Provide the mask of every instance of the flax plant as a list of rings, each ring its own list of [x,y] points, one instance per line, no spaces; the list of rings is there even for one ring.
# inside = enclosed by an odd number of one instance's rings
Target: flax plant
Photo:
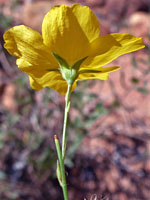
[[[90,79],[94,79],[107,80],[109,73],[117,70],[121,67],[115,66],[103,67],[121,55],[135,51],[144,48],[141,37],[136,37],[127,33],[114,33],[102,36],[100,36],[100,24],[94,13],[86,6],[82,6],[78,4],[74,4],[71,6],[61,5],[55,6],[45,15],[42,26],[42,34],[26,26],[22,25],[16,26],[5,32],[4,37],[5,42],[4,46],[10,54],[17,57],[16,63],[19,69],[25,72],[29,77],[29,82],[32,88],[38,91],[46,87],[52,88],[62,95],[65,95],[65,103],[64,122],[61,146],[57,135],[54,136],[54,139],[58,156],[57,169],[57,174],[58,180],[63,191],[64,199],[69,200],[65,172],[65,166],[64,164],[66,152],[67,140],[67,124],[70,105],[70,98],[71,94],[75,89],[78,81]]]

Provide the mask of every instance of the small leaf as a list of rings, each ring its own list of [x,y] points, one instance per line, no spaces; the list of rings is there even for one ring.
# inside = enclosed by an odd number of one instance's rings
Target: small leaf
[[[131,65],[132,64],[134,68],[137,68],[137,63],[135,57],[133,56],[131,61]]]
[[[116,107],[120,107],[121,104],[119,100],[115,100],[112,104],[112,106],[118,108]]]
[[[132,77],[131,81],[133,82],[131,83],[138,84],[139,83],[139,79],[135,77]]]
[[[138,91],[146,95],[150,92],[145,88],[143,88],[139,87],[138,89],[137,87],[137,91]]]
[[[85,124],[88,126],[92,125],[93,122],[101,116],[101,115],[109,113],[108,112],[106,108],[104,108],[104,106],[100,103],[99,102],[96,106],[96,107],[92,114],[90,115],[88,120],[86,120]]]
[[[62,186],[62,179],[60,167],[59,161],[57,159],[57,167],[56,172],[57,176],[60,186]]]

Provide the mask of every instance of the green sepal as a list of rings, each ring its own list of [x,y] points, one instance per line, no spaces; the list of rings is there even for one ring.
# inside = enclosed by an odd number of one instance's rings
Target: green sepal
[[[63,67],[69,69],[69,65],[68,64],[65,60],[66,59],[64,59],[54,52],[52,52],[53,55],[56,59],[61,67]]]
[[[71,79],[70,72],[71,70],[69,64],[67,63],[65,59],[64,59],[54,52],[52,52],[53,56],[55,57],[58,62],[60,67],[60,71],[62,75],[62,76],[67,82],[68,84],[70,81],[70,77]]]
[[[59,73],[60,70],[56,68],[52,68],[54,69],[48,69],[46,70],[50,72],[54,71],[58,71]]]
[[[85,69],[81,70],[80,70],[79,74],[88,73],[96,73],[103,72],[100,70],[92,70],[88,69],[90,70],[87,69],[83,70]],[[104,71],[103,73],[105,73]]]
[[[78,71],[80,67],[80,66],[84,61],[87,57],[85,57],[75,63],[71,68],[77,70]]]
[[[58,62],[60,66],[60,71],[62,75],[62,76],[66,81],[68,85],[72,85],[77,78],[79,74],[78,72],[80,67],[80,66],[87,57],[85,57],[81,59],[71,66],[69,66],[69,65],[65,59],[64,59],[54,52],[52,52],[53,56],[55,57]]]

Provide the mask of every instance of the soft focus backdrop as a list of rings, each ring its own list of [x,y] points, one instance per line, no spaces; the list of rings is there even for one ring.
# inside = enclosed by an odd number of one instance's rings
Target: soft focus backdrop
[[[95,13],[99,19],[101,26],[101,33],[102,35],[114,32],[127,32],[143,38],[146,48],[137,52],[122,56],[112,63],[115,65],[121,66],[121,70],[111,74],[109,81],[100,81],[96,80],[81,82],[75,91],[72,95],[72,105],[70,113],[68,147],[66,166],[70,200],[90,199],[91,194],[97,194],[98,199],[109,200],[149,200],[150,194],[150,45],[150,7],[149,0],[75,0],[61,0],[57,1],[47,0],[0,0],[0,200],[62,200],[62,193],[55,176],[56,158],[57,158],[53,139],[54,134],[61,136],[64,106],[64,97],[52,90],[48,89],[44,89],[39,92],[33,91],[29,86],[27,76],[22,72],[18,70],[15,64],[15,58],[9,55],[3,47],[3,41],[2,36],[5,31],[15,25],[24,24],[41,32],[41,25],[43,17],[53,5],[78,3],[89,6]]]

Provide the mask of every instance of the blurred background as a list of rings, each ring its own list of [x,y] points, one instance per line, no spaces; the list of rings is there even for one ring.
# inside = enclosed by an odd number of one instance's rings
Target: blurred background
[[[150,0],[75,0],[77,1],[65,0],[56,1],[48,0],[0,0],[0,110],[0,200],[63,200],[62,193],[56,178],[55,172],[57,155],[56,154],[53,137],[56,133],[61,138],[64,106],[64,96],[59,95],[57,92],[46,88],[39,92],[32,90],[29,85],[27,76],[16,68],[15,58],[9,55],[3,47],[3,33],[8,29],[16,25],[24,24],[41,32],[41,25],[43,17],[53,5],[78,3],[89,6],[95,13],[99,19],[101,26],[101,35],[108,34],[114,32],[127,32],[137,36],[141,36],[146,46],[145,49],[129,54],[120,57],[110,65],[121,66],[121,70],[111,74],[109,81],[102,81],[94,80],[81,82],[72,95],[72,102],[69,120],[68,135],[68,149],[67,153],[66,166],[68,185],[70,200],[85,199],[90,199],[91,195],[96,194],[99,200],[150,200],[150,45]]]

